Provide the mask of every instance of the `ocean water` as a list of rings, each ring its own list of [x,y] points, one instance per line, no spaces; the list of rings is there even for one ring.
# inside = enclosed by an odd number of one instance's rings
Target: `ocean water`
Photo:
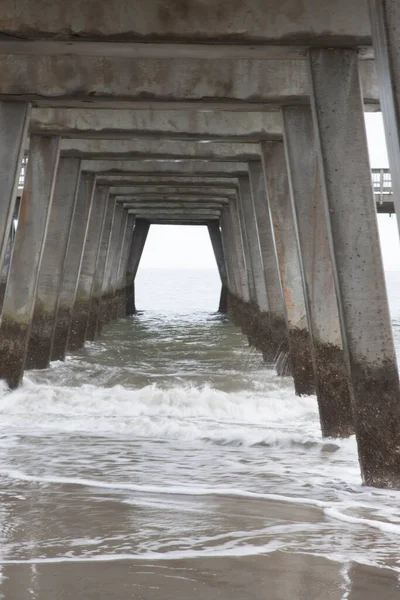
[[[220,287],[216,271],[139,270],[136,292],[138,315],[107,326],[101,339],[45,370],[27,372],[22,388],[10,393],[2,387],[0,399],[0,599],[102,598],[328,598],[400,598],[400,492],[368,488],[361,484],[355,439],[321,439],[316,397],[295,397],[291,378],[279,378],[254,349],[250,349],[242,332],[217,312]],[[396,348],[400,351],[400,273],[387,273]],[[271,575],[282,573],[272,586],[262,579],[272,564]],[[244,574],[254,574],[241,590]],[[337,569],[329,587],[330,568]],[[211,592],[210,579],[218,584]],[[303,579],[312,572],[314,580]],[[314,582],[321,577],[321,588]]]

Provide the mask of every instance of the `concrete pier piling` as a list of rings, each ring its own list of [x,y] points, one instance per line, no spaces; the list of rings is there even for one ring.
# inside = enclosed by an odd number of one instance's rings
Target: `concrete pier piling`
[[[312,340],[312,348],[316,389],[322,432],[324,436],[345,437],[354,433],[350,394],[344,357],[329,244],[326,228],[324,207],[312,116],[310,107],[283,107],[284,136],[294,223],[299,250],[308,325]]]
[[[80,172],[80,159],[61,157],[59,162],[52,204],[36,293],[35,305],[30,334],[26,363],[26,369],[33,369],[46,368],[49,364],[51,356],[51,348],[55,322],[56,312],[68,242],[69,235],[76,198]]]
[[[1,139],[0,150],[0,261],[0,274],[3,269],[3,264],[10,233],[12,221],[14,216],[18,182],[27,138],[30,113],[30,105],[26,103],[13,103],[0,101],[0,135]],[[0,310],[4,295],[4,290],[0,290]]]
[[[115,207],[114,216],[111,232],[103,281],[102,288],[99,311],[99,317],[98,332],[101,333],[102,327],[111,321],[112,317],[113,299],[113,284],[118,261],[117,255],[119,246],[122,222],[124,211],[123,206],[117,203]]]
[[[117,278],[116,295],[116,317],[118,318],[126,316],[126,304],[127,300],[126,293],[126,275],[127,267],[132,241],[135,219],[135,215],[128,213],[127,218],[125,234]]]
[[[129,316],[135,314],[136,310],[135,301],[135,279],[146,240],[149,231],[150,225],[149,221],[140,218],[136,218],[129,255],[127,263],[126,276],[126,315]]]
[[[227,271],[224,250],[222,242],[220,226],[219,222],[215,221],[209,221],[207,224],[209,234],[221,282],[221,293],[218,311],[222,313],[227,313],[228,294],[227,285]]]
[[[86,172],[81,173],[73,216],[69,236],[63,274],[57,306],[56,319],[52,343],[51,360],[65,360],[73,306],[75,299],[89,223],[92,209],[95,181],[95,175]]]
[[[372,188],[356,52],[351,50],[311,50],[309,56],[311,96],[325,211],[343,343],[348,370],[348,380],[351,391],[353,414],[362,474],[366,484],[384,487],[400,487],[400,398],[399,381],[386,292]]]
[[[117,293],[118,283],[118,279],[120,272],[124,242],[126,233],[128,218],[128,211],[123,209],[116,251],[112,272],[111,287],[110,312],[111,321],[117,319],[118,309],[118,297]]]
[[[291,370],[294,381],[296,393],[300,395],[308,395],[314,393],[315,389],[311,350],[311,340],[308,329],[302,277],[298,249],[296,241],[294,223],[290,197],[286,160],[283,142],[262,142],[261,151],[268,191],[268,195],[274,230],[274,234],[286,312]]]
[[[104,188],[104,192],[106,197],[106,210],[102,232],[101,241],[92,287],[89,314],[86,332],[86,340],[93,341],[101,333],[100,316],[100,306],[102,289],[104,280],[104,276],[108,253],[112,228],[114,220],[115,208],[115,199],[109,195],[109,188]]]
[[[287,361],[279,359],[288,355],[288,335],[282,288],[279,271],[272,224],[270,215],[268,198],[266,188],[264,174],[261,161],[251,161],[248,166],[255,216],[257,224],[258,235],[264,270],[264,278],[266,285],[268,308],[268,314],[262,317],[260,324],[260,337],[262,337],[261,350],[266,361],[275,362],[279,374],[288,374]]]
[[[0,379],[5,379],[11,389],[17,387],[22,380],[34,307],[37,282],[46,236],[49,217],[52,203],[59,157],[60,137],[31,136],[28,165],[25,184],[20,207],[18,227],[4,300],[2,318],[0,328]]]
[[[264,352],[264,343],[262,329],[262,322],[268,319],[268,302],[263,261],[259,240],[257,224],[254,209],[253,195],[248,177],[239,177],[239,196],[242,231],[245,245],[246,264],[248,268],[250,283],[254,285],[254,290],[250,287],[251,293],[255,294],[251,301],[249,308],[249,318],[250,328],[248,335],[250,343]]]
[[[108,189],[95,185],[94,193],[92,202],[93,204],[89,220],[87,233],[81,261],[81,265],[72,312],[68,341],[67,350],[71,351],[79,349],[83,347],[86,339],[86,331],[88,322],[94,277],[100,250],[102,232],[106,211]]]

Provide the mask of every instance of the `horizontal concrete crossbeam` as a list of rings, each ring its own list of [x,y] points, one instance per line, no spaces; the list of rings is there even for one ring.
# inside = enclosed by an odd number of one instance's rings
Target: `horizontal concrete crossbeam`
[[[145,159],[182,160],[197,159],[215,161],[223,161],[246,162],[260,159],[260,153],[259,144],[254,144],[215,142],[206,143],[165,140],[160,141],[154,140],[105,140],[83,139],[63,139],[61,146],[61,155],[80,157],[86,159],[91,158],[106,159],[114,158],[119,159],[124,158],[141,160]]]
[[[106,175],[100,174],[96,179],[98,185],[109,185],[114,187],[121,186],[170,186],[184,188],[190,188],[194,186],[200,186],[208,190],[210,187],[215,188],[229,188],[231,191],[238,188],[238,178],[218,177],[209,176],[197,177],[186,177],[182,174],[165,176],[156,173],[149,175]]]
[[[190,194],[200,197],[215,195],[223,197],[231,197],[236,195],[236,190],[233,188],[215,188],[210,186],[207,188],[200,186],[185,186],[187,187],[165,186],[137,185],[132,185],[128,186],[110,186],[110,193],[114,195],[138,195],[142,197],[163,196],[167,195],[174,196],[178,196]]]
[[[190,203],[196,206],[202,207],[204,203],[212,201],[217,203],[220,205],[226,205],[236,197],[232,196],[223,196],[209,195],[197,196],[190,194],[171,195],[167,194],[163,195],[151,195],[144,197],[139,194],[127,194],[123,196],[115,195],[116,201],[121,203],[136,202],[140,202],[148,204],[153,203],[161,204],[166,207],[172,202],[177,201]]]
[[[208,108],[229,109],[249,111],[280,107],[289,103],[309,102],[310,89],[306,60],[235,60],[179,59],[140,59],[68,55],[0,54],[0,98],[6,96],[10,99],[32,101],[39,106],[127,108]],[[378,85],[373,61],[365,60],[359,64],[365,103],[375,110],[379,103]]]
[[[30,125],[30,133],[43,133],[75,138],[130,139],[137,137],[157,139],[204,140],[233,140],[254,142],[266,139],[278,139],[282,137],[282,120],[280,112],[249,112],[225,111],[221,112],[185,110],[137,110],[81,109],[37,108],[32,110]]]
[[[84,41],[122,42],[198,42],[251,44],[256,45],[276,43],[290,45],[323,43],[329,47],[337,45],[350,47],[359,44],[371,44],[371,34],[367,3],[363,0],[336,0],[332,11],[332,0],[287,0],[283,2],[261,2],[257,0],[187,0],[162,3],[158,0],[147,0],[145,4],[140,0],[68,0],[68,11],[61,0],[18,0],[2,0],[2,31],[6,41],[13,38],[20,40],[48,40],[54,39],[71,43],[64,50],[71,52],[74,44]]]
[[[201,177],[210,176],[208,177],[230,178],[248,174],[248,168],[247,163],[243,162],[213,163],[200,160],[196,161],[174,160],[153,160],[149,159],[137,160],[98,160],[94,159],[82,160],[82,171],[105,175],[136,175],[143,176],[156,175],[180,177],[186,177],[190,176]]]

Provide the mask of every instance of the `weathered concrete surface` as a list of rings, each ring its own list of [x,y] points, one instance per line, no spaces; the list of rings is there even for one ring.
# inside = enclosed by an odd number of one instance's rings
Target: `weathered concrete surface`
[[[123,250],[126,232],[128,217],[132,217],[134,215],[129,215],[127,211],[123,209],[122,215],[116,250],[114,262],[112,271],[111,286],[110,313],[110,320],[117,319],[119,299],[117,295],[118,278],[120,271]]]
[[[212,219],[220,219],[221,210],[203,209],[185,209],[184,213],[182,209],[171,209],[165,208],[164,210],[158,209],[130,209],[129,212],[136,215],[141,218],[154,221],[173,220],[184,222],[186,220],[192,221],[194,219],[205,221]]]
[[[10,388],[16,388],[22,380],[29,337],[29,332],[33,313],[37,283],[49,219],[59,158],[60,137],[31,136],[30,152],[25,185],[22,197],[19,215],[19,221],[5,295],[0,330],[0,379],[5,379]]]
[[[82,261],[83,255],[92,208],[95,182],[94,174],[81,173],[74,213],[72,219],[63,275],[58,302],[51,354],[51,360],[64,360],[66,352],[72,313]]]
[[[331,437],[346,437],[354,433],[353,419],[347,373],[345,364],[329,244],[326,227],[318,160],[311,110],[309,107],[286,107],[282,109],[285,132],[285,143],[292,208],[303,278],[303,285],[308,326],[312,340],[312,349],[316,389],[322,434]]]
[[[229,162],[225,163],[221,162],[216,163],[197,160],[181,162],[160,160],[125,160],[98,160],[90,158],[82,162],[82,170],[103,175],[137,175],[141,176],[158,175],[180,177],[190,177],[194,176],[203,177],[208,176],[221,178],[225,177],[230,178],[248,174],[247,162]]]
[[[244,243],[240,221],[238,204],[238,200],[230,202],[229,207],[228,215],[230,227],[226,233],[232,238],[231,245],[236,257],[236,267],[238,274],[238,286],[239,296],[245,303],[249,303],[251,299],[250,292],[250,287],[245,254]]]
[[[0,274],[3,269],[3,265],[9,239],[12,221],[15,212],[16,194],[27,135],[30,112],[30,106],[25,103],[12,103],[0,102],[0,132],[1,136],[0,155]],[[0,312],[3,299],[3,293],[0,293]]]
[[[249,165],[249,179],[252,193],[253,207],[257,223],[258,242],[262,259],[267,296],[266,314],[259,314],[255,331],[256,345],[261,350],[266,361],[275,363],[279,374],[288,374],[288,362],[286,358],[288,354],[288,340],[285,311],[273,233],[269,209],[269,205],[264,176],[261,162],[252,161]]]
[[[247,162],[251,160],[259,160],[259,145],[234,142],[211,142],[206,144],[196,141],[190,141],[164,140],[158,141],[150,139],[140,140],[112,140],[90,139],[63,139],[62,144],[62,154],[68,156],[75,156],[85,159],[99,160],[116,159],[131,159],[142,160],[146,159],[179,160],[197,159],[215,161]]]
[[[110,196],[108,191],[107,196],[107,204],[104,224],[96,269],[93,282],[90,308],[88,322],[86,332],[86,339],[91,342],[101,334],[102,324],[101,299],[103,287],[105,280],[105,271],[110,248],[111,234],[114,222],[116,205],[114,197]]]
[[[116,316],[117,318],[126,316],[126,306],[127,302],[126,287],[126,275],[128,260],[132,242],[133,230],[135,222],[135,215],[131,214],[128,214],[124,240],[117,279],[116,294]]]
[[[319,155],[327,229],[331,250],[343,343],[349,370],[354,417],[361,469],[364,481],[369,485],[384,487],[400,487],[400,399],[399,380],[392,334],[373,198],[365,128],[360,95],[357,58],[354,52],[345,51],[310,51],[310,72],[313,114]]]
[[[52,204],[42,260],[40,269],[26,362],[26,369],[45,368],[49,365],[50,359],[52,339],[54,330],[57,305],[59,294],[73,213],[76,199],[80,173],[80,159],[62,157],[59,162]]]
[[[329,45],[327,47],[370,43],[370,27],[366,3],[362,0],[355,0],[350,4],[344,0],[336,0],[334,12],[330,0],[323,0],[317,3],[313,0],[288,0],[285,4],[275,3],[261,3],[257,0],[234,0],[228,3],[221,0],[170,3],[162,5],[154,0],[149,0],[145,6],[138,0],[110,0],[99,9],[99,3],[70,0],[67,11],[62,10],[61,2],[52,3],[53,10],[49,10],[49,0],[39,0],[33,5],[27,0],[21,0],[17,6],[12,0],[3,0],[2,9],[3,20],[2,31],[9,37],[31,40],[57,40],[78,43],[82,40],[105,42],[158,42],[190,42],[270,44],[276,42],[292,45]],[[73,46],[68,45],[63,51],[73,52]],[[223,47],[219,56],[227,52]],[[128,46],[127,52],[131,55],[132,49]]]
[[[262,142],[261,147],[263,164],[268,192],[269,202],[274,230],[274,234],[286,312],[291,367],[296,393],[300,395],[307,395],[315,392],[311,350],[311,342],[307,326],[307,320],[299,257],[295,233],[284,147],[283,142]]]
[[[231,110],[260,111],[268,105],[273,108],[294,102],[309,102],[309,91],[306,60],[277,60],[176,58],[172,59],[154,58],[133,59],[124,57],[76,55],[36,54],[29,53],[23,54],[0,54],[0,69],[2,76],[0,83],[0,96],[7,95],[12,100],[34,100],[37,105],[45,107],[87,107],[87,101],[94,108],[162,108],[214,108]],[[375,109],[380,105],[377,82],[373,61],[365,60],[361,64],[365,101]]]
[[[400,75],[400,4],[395,0],[369,0],[375,59],[380,90],[381,108],[383,116],[393,190],[393,198],[399,227],[400,229],[400,91],[399,87]]]
[[[106,214],[107,202],[108,188],[100,187],[95,185],[93,200],[93,206],[89,220],[87,234],[84,246],[81,266],[72,314],[67,349],[71,351],[82,348],[86,340],[86,332],[88,321],[91,301],[94,278],[100,251],[102,234]]]
[[[207,190],[211,187],[219,189],[222,188],[227,188],[232,191],[238,189],[238,181],[236,177],[219,176],[217,173],[215,177],[207,175],[194,177],[187,176],[182,171],[176,175],[166,175],[158,174],[156,170],[153,173],[145,175],[141,174],[137,175],[135,173],[126,175],[127,174],[115,175],[99,174],[97,178],[99,185],[124,186],[156,185],[178,187],[182,188],[201,187]],[[157,165],[154,165],[155,170]]]
[[[136,310],[135,301],[135,287],[134,289],[135,279],[150,226],[149,222],[140,218],[136,218],[129,255],[127,263],[126,276],[126,315],[129,316],[135,314]]]
[[[221,293],[218,312],[227,313],[227,304],[228,300],[227,295],[227,279],[226,264],[219,222],[214,221],[210,221],[207,226],[212,246],[221,282]]]
[[[221,211],[221,217],[219,222],[220,226],[221,239],[222,243],[226,266],[226,274],[228,291],[232,295],[238,295],[239,291],[238,276],[237,269],[234,268],[234,253],[231,247],[232,235],[228,235],[228,230],[230,226],[230,219],[228,213],[228,208],[226,208]],[[229,311],[229,304],[228,309]]]
[[[268,312],[268,302],[263,261],[260,248],[257,224],[254,209],[253,197],[249,179],[249,177],[241,177],[239,180],[239,186],[240,194],[237,196],[240,200],[243,219],[244,230],[247,241],[249,252],[249,258],[254,279],[255,293],[255,299],[259,311],[264,312]]]
[[[200,198],[203,196],[208,197],[224,197],[228,198],[236,196],[236,187],[215,187],[209,186],[206,188],[202,186],[182,186],[150,185],[130,185],[119,186],[111,185],[110,194],[117,196],[132,196],[138,199],[142,199],[162,197],[177,198],[190,194]]]
[[[109,245],[105,268],[100,301],[98,323],[98,332],[101,333],[103,325],[109,323],[112,317],[113,293],[113,279],[115,275],[117,256],[121,232],[122,219],[125,211],[121,205],[116,204]]]
[[[256,142],[265,139],[276,139],[282,137],[282,120],[279,112],[232,112],[226,111],[214,112],[173,110],[165,111],[151,109],[145,110],[126,110],[112,111],[105,109],[97,109],[83,108],[79,109],[35,108],[32,112],[30,123],[30,132],[37,133],[57,134],[67,137],[75,138],[128,139],[138,138],[190,140],[210,140],[215,139],[221,141],[234,140],[244,142]]]

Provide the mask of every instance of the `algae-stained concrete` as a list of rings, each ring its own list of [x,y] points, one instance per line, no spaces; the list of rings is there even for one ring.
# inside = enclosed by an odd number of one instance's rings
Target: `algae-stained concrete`
[[[17,387],[22,381],[34,307],[35,295],[53,197],[57,169],[59,159],[60,137],[32,136],[30,142],[30,155],[19,215],[19,220],[3,307],[2,319],[0,327],[0,379],[5,379],[11,389]]]

